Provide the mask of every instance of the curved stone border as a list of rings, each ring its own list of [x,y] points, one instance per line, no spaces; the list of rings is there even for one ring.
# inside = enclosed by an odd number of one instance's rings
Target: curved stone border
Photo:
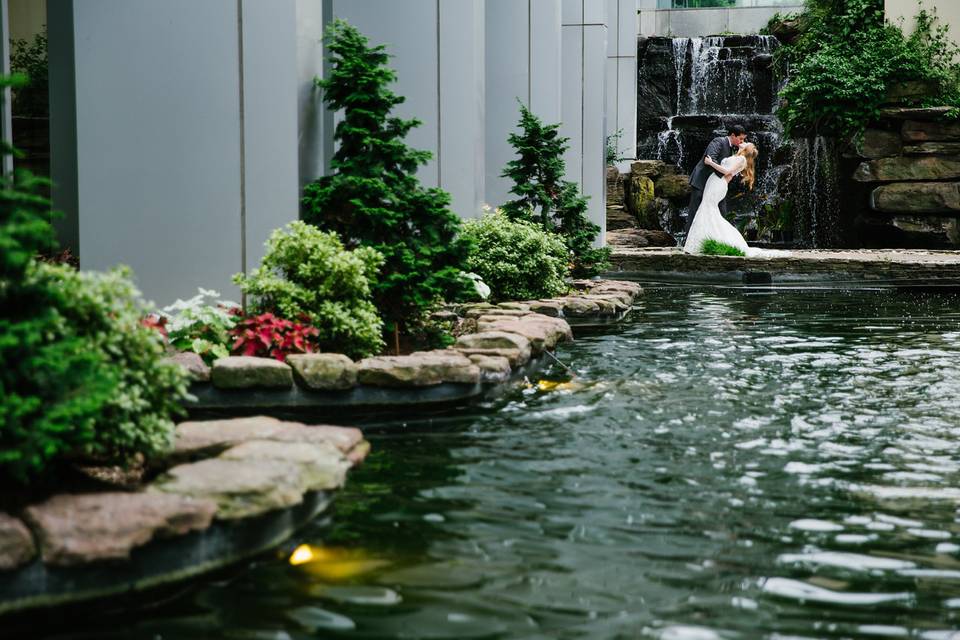
[[[517,375],[517,369],[558,344],[573,339],[573,327],[588,330],[621,322],[642,290],[636,283],[606,280],[578,280],[573,283],[578,293],[556,298],[492,304],[484,303],[463,305],[434,315],[439,319],[458,321],[466,330],[451,348],[398,356],[378,356],[355,362],[343,355],[332,353],[292,355],[284,362],[264,358],[234,357],[218,359],[209,373],[195,354],[178,354],[177,361],[193,373],[195,381],[190,390],[196,400],[187,407],[196,415],[309,409],[357,411],[399,407],[403,408],[462,403],[482,395],[492,385],[505,383]]]
[[[38,558],[28,565],[12,572],[0,574],[0,615],[32,609],[59,606],[113,596],[141,593],[157,587],[186,580],[254,556],[279,545],[325,510],[330,503],[330,494],[325,491],[306,495],[301,503],[293,507],[237,522],[217,522],[204,531],[156,541],[132,552],[128,562],[100,563],[78,567],[63,567],[47,566]]]
[[[162,473],[136,491],[109,491],[57,494],[14,515],[0,514],[0,614],[142,591],[204,573],[261,552],[283,541],[328,506],[330,493],[344,484],[348,469],[363,460],[370,448],[358,429],[287,422],[260,416],[227,420],[180,423],[176,428],[174,449],[162,463]]]

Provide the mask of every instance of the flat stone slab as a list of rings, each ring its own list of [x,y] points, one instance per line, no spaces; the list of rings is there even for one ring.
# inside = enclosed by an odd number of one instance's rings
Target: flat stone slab
[[[756,284],[843,281],[847,284],[884,284],[910,286],[921,284],[960,284],[960,252],[925,250],[794,250],[785,255],[758,257],[710,256],[689,255],[678,248],[628,249],[620,248],[611,256],[612,270],[608,275],[667,280]]]
[[[28,507],[25,511],[25,518],[37,535],[44,563],[53,566],[71,566],[106,560],[128,559],[132,550],[145,544],[156,537],[177,536],[210,527],[217,504],[207,499],[148,493],[125,493],[113,492],[75,495],[65,494],[55,496],[41,504]]]
[[[343,354],[327,353],[320,354],[295,354],[287,356],[286,362],[293,370],[294,375],[299,383],[310,389],[319,390],[340,390],[352,388],[357,382],[357,366],[350,358]]]
[[[268,416],[256,416],[219,420],[181,422],[176,428],[174,455],[177,459],[186,459],[217,455],[228,449],[249,441],[260,440],[284,442],[302,442],[318,444],[329,444],[335,447],[348,459],[356,463],[362,460],[369,448],[360,430],[355,428],[324,425],[305,425],[301,423],[281,421]]]
[[[263,358],[244,356],[231,356],[224,358],[220,358],[213,362],[211,377],[214,386],[224,389],[277,388],[287,388],[293,385],[293,376],[291,366],[271,358]]]

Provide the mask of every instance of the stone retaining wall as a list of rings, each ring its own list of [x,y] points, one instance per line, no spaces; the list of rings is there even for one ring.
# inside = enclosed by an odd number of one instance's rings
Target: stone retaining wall
[[[347,471],[365,458],[370,447],[358,429],[286,422],[263,417],[182,423],[176,427],[174,450],[162,461],[159,475],[131,490],[126,486],[99,491],[70,488],[71,492],[57,494],[14,513],[0,513],[0,614],[143,590],[209,571],[254,554],[281,542],[325,507],[329,499],[322,497],[344,485]],[[243,520],[243,528],[225,526]],[[103,477],[96,469],[88,472],[95,477]]]
[[[208,369],[196,354],[179,354],[176,359],[190,370],[195,380],[192,391],[198,399],[195,409],[264,406],[359,406],[365,404],[417,404],[418,398],[425,404],[480,394],[485,386],[506,382],[518,368],[573,337],[572,325],[601,324],[622,318],[642,290],[636,283],[615,281],[575,281],[576,294],[550,299],[493,304],[483,303],[465,305],[439,314],[441,319],[457,319],[464,331],[450,348],[395,356],[375,356],[355,362],[342,354],[328,353],[292,355],[282,362],[273,359],[236,356],[218,359]]]
[[[888,108],[883,110],[880,119],[866,131],[862,143],[846,154],[848,158],[858,158],[862,160],[853,173],[851,189],[855,207],[861,212],[854,223],[856,236],[865,247],[957,248],[960,242],[960,122],[946,117],[948,107],[931,108]]]

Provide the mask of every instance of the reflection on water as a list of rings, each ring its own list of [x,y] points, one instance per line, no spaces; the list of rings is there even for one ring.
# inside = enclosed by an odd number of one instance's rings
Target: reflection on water
[[[577,372],[576,385],[519,385],[514,392],[472,412],[370,432],[374,452],[338,498],[332,521],[320,522],[275,556],[266,557],[133,622],[90,637],[235,638],[659,638],[663,640],[827,638],[952,638],[960,622],[960,400],[960,306],[956,297],[882,292],[760,292],[664,289],[647,293],[634,323],[617,333],[585,337],[557,354]],[[319,562],[290,563],[301,543],[324,551]]]

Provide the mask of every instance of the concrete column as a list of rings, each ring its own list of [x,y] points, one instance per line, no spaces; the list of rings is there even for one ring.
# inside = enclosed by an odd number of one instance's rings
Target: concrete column
[[[506,138],[516,131],[520,116],[518,100],[547,123],[558,123],[561,117],[561,0],[486,0],[486,201],[493,206],[499,206],[513,197],[509,192],[512,182],[500,176],[507,164],[516,154]]]
[[[606,102],[607,124],[606,136],[614,136],[620,132],[617,148],[617,156],[632,159],[636,157],[637,52],[637,0],[607,0],[608,34],[606,71],[607,95]]]
[[[407,0],[401,3],[394,0],[332,0],[333,18],[342,18],[356,27],[375,44],[385,44],[392,57],[391,64],[398,74],[398,81],[394,91],[407,99],[395,111],[399,117],[420,119],[423,124],[408,135],[407,143],[416,148],[430,151],[434,157],[418,174],[425,186],[441,187],[451,193],[453,210],[463,217],[474,217],[478,212],[483,192],[483,46],[483,0]]]
[[[605,88],[608,31],[605,0],[563,0],[562,58],[563,68],[562,109],[562,134],[570,139],[570,147],[565,157],[567,178],[582,184],[583,194],[589,198],[588,217],[602,228],[595,245],[602,246],[605,242],[605,182],[604,153],[606,125],[605,120],[606,93]]]
[[[269,231],[297,218],[295,6],[293,0],[173,0],[51,0],[48,6],[51,62],[51,143],[55,206],[67,212],[69,225],[77,225],[82,267],[101,270],[122,262],[133,266],[145,295],[160,304],[194,294],[197,286],[213,287],[232,297],[237,293],[229,279],[234,273],[255,267]]]
[[[323,0],[296,0],[297,57],[298,69],[298,121],[299,185],[301,192],[305,185],[326,173],[328,159],[324,154],[325,114],[320,91],[313,80],[324,75],[324,53],[322,39],[325,26]]]

